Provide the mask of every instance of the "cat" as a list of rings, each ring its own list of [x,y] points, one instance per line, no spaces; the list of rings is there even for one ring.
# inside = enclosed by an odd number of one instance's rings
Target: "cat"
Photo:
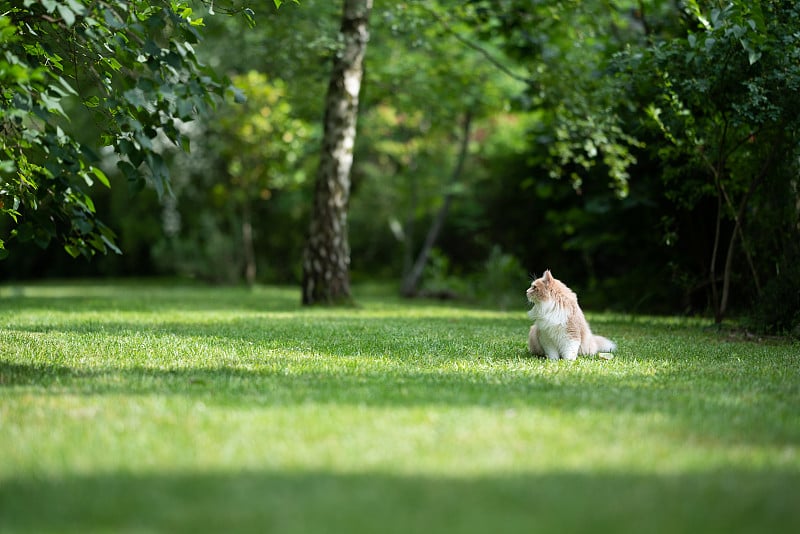
[[[567,360],[575,360],[578,355],[591,355],[611,352],[616,349],[616,344],[605,337],[593,335],[582,311],[579,306],[576,294],[560,281],[554,278],[548,269],[541,277],[534,280],[525,294],[534,307],[527,313],[534,322],[530,329],[528,343],[529,351],[535,355],[543,355],[552,360],[563,358]]]

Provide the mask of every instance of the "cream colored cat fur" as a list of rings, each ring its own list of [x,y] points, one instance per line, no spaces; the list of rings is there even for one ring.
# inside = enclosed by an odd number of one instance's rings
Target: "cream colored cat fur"
[[[527,313],[534,322],[529,331],[528,348],[532,354],[545,356],[554,360],[561,358],[574,361],[578,355],[591,355],[610,352],[616,349],[616,344],[605,337],[592,334],[588,323],[579,306],[576,294],[558,280],[547,270],[541,277],[533,281],[526,292],[526,296],[534,307]]]

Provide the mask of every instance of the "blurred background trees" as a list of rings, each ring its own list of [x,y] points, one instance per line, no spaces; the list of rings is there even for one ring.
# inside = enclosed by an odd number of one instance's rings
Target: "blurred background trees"
[[[289,217],[275,205],[284,196],[291,196],[307,180],[307,169],[302,163],[307,156],[314,128],[293,114],[285,82],[279,79],[272,81],[259,71],[249,71],[243,74],[233,74],[231,80],[246,98],[242,103],[223,105],[204,120],[186,129],[192,148],[190,153],[172,153],[173,194],[161,201],[162,235],[152,249],[154,260],[162,271],[214,282],[235,283],[243,280],[252,285],[257,279],[259,267],[268,274],[274,268],[279,274],[285,261],[272,261],[257,248],[256,235],[263,232],[282,234],[282,219]],[[279,276],[274,273],[263,278]],[[289,271],[282,276],[292,277]]]
[[[800,322],[800,195],[798,183],[798,113],[800,109],[800,8],[793,1],[643,0],[585,1],[570,0],[374,1],[348,213],[352,278],[401,281],[410,274],[438,215],[445,213],[415,293],[488,300],[506,307],[522,307],[527,277],[549,269],[576,288],[585,307],[661,313],[707,313],[718,320],[732,313],[747,315],[763,331],[788,331]],[[150,94],[136,75],[124,90],[142,89],[129,97],[176,106],[175,135],[147,137],[170,173],[170,194],[159,194],[154,186],[132,194],[127,184],[123,136],[111,143],[117,154],[101,149],[109,125],[91,120],[91,104],[109,101],[107,95],[79,88],[58,101],[71,120],[54,122],[50,132],[56,145],[59,129],[98,155],[73,174],[125,254],[73,260],[56,246],[41,250],[32,239],[23,243],[8,211],[0,222],[0,235],[11,254],[0,263],[1,278],[89,275],[181,275],[219,282],[299,283],[313,190],[311,176],[318,164],[324,101],[332,57],[339,52],[340,2],[305,0],[279,8],[240,1],[219,2],[190,4],[200,42],[190,50],[221,79],[228,76],[247,100],[237,104],[231,95],[211,112],[182,116],[177,104],[186,95]],[[2,210],[14,209],[14,158],[3,157]],[[20,20],[4,14],[3,49],[19,52]],[[9,67],[3,71],[4,125],[13,124],[14,90]],[[30,2],[46,14],[81,2]],[[33,87],[28,93],[60,96],[56,90]],[[242,16],[250,7],[255,25],[250,29]],[[465,152],[459,141],[469,132]]]

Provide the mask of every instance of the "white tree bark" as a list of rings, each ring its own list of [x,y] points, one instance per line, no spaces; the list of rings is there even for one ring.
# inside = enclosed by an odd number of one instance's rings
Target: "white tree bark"
[[[303,257],[302,300],[304,304],[350,301],[350,287],[349,276],[350,254],[347,230],[347,212],[350,189],[350,176],[355,141],[359,96],[363,73],[363,61],[369,36],[368,20],[373,0],[345,0],[341,25],[342,48],[334,59],[332,72],[327,94],[322,151],[318,168],[309,233]]]

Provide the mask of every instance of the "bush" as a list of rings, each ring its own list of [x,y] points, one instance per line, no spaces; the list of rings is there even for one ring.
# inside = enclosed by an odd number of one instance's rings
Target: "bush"
[[[800,254],[796,253],[779,264],[778,275],[770,280],[765,286],[760,297],[749,318],[749,326],[759,333],[772,334],[789,334],[800,339]]]
[[[485,261],[483,270],[476,279],[476,294],[481,300],[489,302],[503,310],[518,306],[523,308],[525,301],[524,292],[528,282],[528,275],[518,259],[513,255],[503,252],[500,246],[495,245],[492,249],[489,256]]]
[[[528,283],[528,277],[519,260],[513,255],[503,252],[499,246],[495,245],[484,262],[482,270],[460,276],[453,273],[450,260],[441,250],[434,248],[431,252],[429,261],[424,272],[421,295],[429,297],[466,299],[503,310],[519,307],[521,310],[525,305],[524,292]]]

